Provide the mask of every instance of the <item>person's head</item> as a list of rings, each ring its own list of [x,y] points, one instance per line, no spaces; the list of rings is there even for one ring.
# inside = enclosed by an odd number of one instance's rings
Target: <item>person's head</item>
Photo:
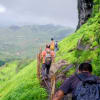
[[[79,72],[90,72],[91,74],[92,70],[92,65],[88,63],[83,63],[81,64],[80,64],[79,68]]]
[[[46,44],[46,48],[50,48],[50,44]]]
[[[51,38],[51,42],[52,41],[55,39]]]

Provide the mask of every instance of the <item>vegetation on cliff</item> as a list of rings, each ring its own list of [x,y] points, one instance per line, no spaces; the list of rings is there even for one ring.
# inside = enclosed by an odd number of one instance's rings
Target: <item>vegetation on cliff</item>
[[[36,71],[36,61],[32,62],[28,65],[23,67],[25,68],[21,70],[17,73],[16,74],[16,70],[18,63],[19,62],[13,62],[4,66],[5,67],[1,70],[0,71],[0,100],[46,100],[47,94],[45,89],[41,87],[40,86],[39,82],[37,78]]]
[[[83,62],[90,62],[93,66],[93,73],[97,75],[100,75],[100,13],[97,6],[100,6],[99,0],[94,0],[95,6],[94,4],[93,15],[77,32],[76,32],[69,36],[63,39],[59,44],[59,50],[57,53],[56,61],[61,60],[59,59],[64,59],[70,64],[74,64],[75,66],[67,73],[66,74],[67,77],[75,72],[77,65],[78,65]],[[31,62],[23,67],[20,71],[16,72],[16,68],[18,67],[18,62],[11,62],[10,64],[6,64],[5,67],[0,70],[0,100],[46,100],[47,96],[47,93],[45,89],[41,87],[38,80],[37,81],[36,72],[36,61],[32,62]],[[59,87],[61,83],[60,80],[59,82],[58,80],[57,87]]]

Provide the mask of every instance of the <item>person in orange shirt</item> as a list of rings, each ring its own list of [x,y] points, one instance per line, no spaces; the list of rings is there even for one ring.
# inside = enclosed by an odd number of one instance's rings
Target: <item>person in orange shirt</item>
[[[42,73],[43,77],[48,77],[49,71],[51,64],[52,63],[54,62],[55,55],[54,51],[50,50],[50,45],[48,44],[47,43],[46,48],[42,53],[42,62],[43,60],[42,69]]]

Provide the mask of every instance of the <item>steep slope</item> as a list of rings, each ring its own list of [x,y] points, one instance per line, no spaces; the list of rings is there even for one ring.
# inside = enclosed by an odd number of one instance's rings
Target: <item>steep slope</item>
[[[75,72],[76,69],[79,64],[83,62],[90,62],[93,66],[93,73],[97,75],[100,75],[100,13],[98,9],[98,8],[100,5],[98,2],[100,1],[100,0],[94,0],[95,4],[93,11],[93,16],[76,32],[71,35],[63,40],[59,43],[59,49],[60,49],[57,53],[57,55],[56,60],[63,59],[64,59],[70,64],[74,64],[75,66],[67,73],[65,73],[67,77]],[[11,71],[14,72],[16,67],[16,61],[13,66],[13,63],[10,65],[7,67],[6,67],[0,71],[0,74],[2,74],[2,76],[0,75],[4,79],[0,79],[0,100],[46,100],[47,94],[45,90],[46,89],[41,88],[39,83],[36,77],[36,61],[34,61],[21,70],[16,74],[14,73],[10,74]],[[61,83],[59,82],[56,84],[58,85]],[[4,75],[4,72],[6,72],[6,75]],[[8,72],[5,70],[7,70],[10,69]],[[11,66],[11,68],[9,67],[10,66]],[[8,78],[7,76],[8,74]],[[10,76],[10,80],[9,78]],[[4,77],[5,76],[7,77]]]
[[[94,71],[95,74],[100,75],[100,37],[100,14],[98,14],[94,17],[89,19],[89,21],[85,24],[75,33],[66,38],[59,43],[59,48],[61,49],[57,52],[57,56],[56,60],[63,59],[65,59],[70,64],[74,64],[77,68],[77,65],[81,63],[81,62],[88,61],[93,65]],[[34,61],[21,70],[16,74],[15,69],[16,71],[17,64],[16,62],[9,64],[3,69],[0,72],[0,74],[2,74],[0,81],[0,96],[1,96],[0,100],[46,100],[47,94],[45,90],[46,89],[41,88],[39,83],[36,77],[36,61]],[[75,70],[76,69],[75,67],[68,73],[66,73],[67,77],[72,74]],[[58,86],[60,82],[58,82],[57,85]]]
[[[0,100],[46,100],[47,95],[46,90],[41,87],[40,86],[39,82],[36,77],[36,61],[33,62],[28,65],[18,73],[16,73],[17,62],[12,62],[14,63],[9,64],[6,66],[1,70],[0,71],[0,79],[1,77],[0,82]]]
[[[51,37],[53,37],[57,40],[59,41],[63,39],[63,37],[64,37],[73,32],[74,30],[72,28],[68,28],[63,26],[57,26],[50,24],[46,25],[35,25],[19,26],[21,27],[17,26],[5,27],[1,28],[0,26],[0,59],[1,59],[5,61],[16,59],[23,59],[29,57],[27,58],[34,57],[34,59],[36,55],[38,50],[40,47],[44,47],[46,43],[48,43],[49,42]]]
[[[74,33],[68,37],[67,37],[60,42],[59,44],[59,48],[60,48],[58,52],[57,51],[57,55],[56,59],[57,61],[61,59],[65,59],[69,64],[73,65],[71,69],[70,68],[69,73],[67,70],[67,73],[65,70],[67,69],[65,65],[62,69],[59,69],[61,70],[57,72],[60,74],[65,74],[66,77],[68,77],[74,73],[77,69],[80,63],[84,62],[88,62],[92,64],[93,68],[93,74],[100,76],[100,0],[93,0],[94,3],[93,10],[91,18],[89,18],[89,19],[85,24],[81,26],[81,28]],[[58,81],[56,85],[57,85],[58,88],[61,85],[61,81]],[[62,70],[65,71],[65,72],[62,73]]]
[[[60,59],[64,59],[68,61],[70,65],[71,64],[74,64],[77,68],[77,64],[78,65],[83,62],[89,62],[93,65],[95,74],[100,75],[100,13],[98,14],[94,17],[89,19],[87,23],[82,26],[77,32],[71,35],[67,38],[66,38],[62,41],[59,43],[59,47],[60,49],[57,54],[57,60]]]

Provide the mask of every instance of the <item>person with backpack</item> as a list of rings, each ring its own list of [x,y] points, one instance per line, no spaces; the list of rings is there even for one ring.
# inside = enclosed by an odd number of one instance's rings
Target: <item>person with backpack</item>
[[[58,45],[58,41],[56,41],[55,44],[55,50],[58,51],[59,50]]]
[[[55,49],[55,43],[53,38],[51,38],[50,48],[53,52]]]
[[[97,76],[93,75],[92,74],[92,68],[91,64],[87,63],[82,63],[81,65],[80,63],[79,70],[78,69],[79,73],[74,73],[76,74],[70,77],[70,78],[65,80],[65,82],[64,82],[56,93],[53,99],[54,100],[61,100],[64,96],[65,94],[72,93],[72,100],[100,100],[100,85],[99,78]]]
[[[54,51],[50,50],[50,45],[48,44],[47,43],[46,48],[42,53],[42,62],[43,60],[42,69],[42,76],[46,78],[48,77],[49,71],[51,64],[52,63],[54,62],[55,55]]]

